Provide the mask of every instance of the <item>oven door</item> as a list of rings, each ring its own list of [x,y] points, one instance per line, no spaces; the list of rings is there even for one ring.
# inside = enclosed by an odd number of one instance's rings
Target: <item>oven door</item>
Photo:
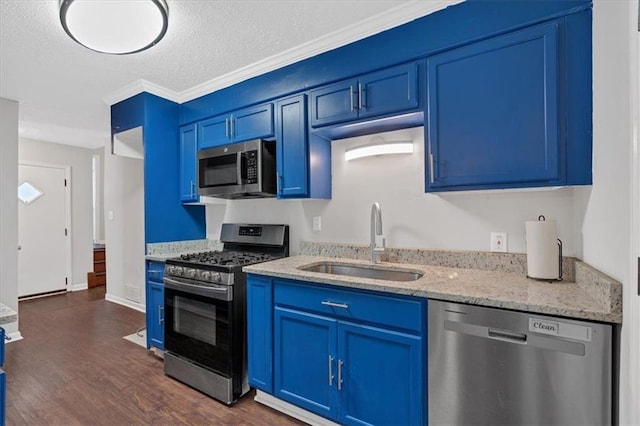
[[[232,309],[233,287],[220,285],[215,287],[203,286],[184,280],[164,277],[165,292],[165,349],[169,352],[182,358],[196,363],[227,377],[232,377],[232,366],[231,349],[233,345],[233,325],[231,319],[233,315]]]

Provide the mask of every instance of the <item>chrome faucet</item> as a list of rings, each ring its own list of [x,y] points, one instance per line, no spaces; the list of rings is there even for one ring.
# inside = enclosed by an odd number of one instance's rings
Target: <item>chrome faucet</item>
[[[371,212],[371,222],[370,235],[371,239],[370,243],[371,255],[371,262],[376,264],[377,260],[377,255],[383,253],[385,249],[385,239],[383,235],[382,226],[382,215],[380,205],[376,202],[372,205]],[[381,242],[381,246],[378,245],[379,240]]]

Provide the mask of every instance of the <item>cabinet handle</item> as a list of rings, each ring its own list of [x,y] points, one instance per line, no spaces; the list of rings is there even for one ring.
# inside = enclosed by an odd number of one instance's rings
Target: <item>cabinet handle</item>
[[[338,360],[338,378],[337,380],[338,390],[341,390],[343,381],[342,378],[342,368],[343,364],[344,364],[342,360]]]
[[[347,304],[341,303],[336,303],[328,301],[322,301],[321,304],[327,306],[340,308],[347,309],[349,308]]]
[[[277,183],[277,194],[281,194],[282,182],[282,174],[281,174],[277,172],[276,177],[277,175],[276,185]]]
[[[230,136],[232,139],[235,135],[235,119],[232,114],[230,118]]]
[[[229,138],[229,118],[225,118],[225,137],[228,138]]]
[[[195,185],[193,181],[190,181],[190,196],[193,200],[194,196],[194,191]]]
[[[353,111],[354,109],[353,88],[353,86],[350,86],[350,111]]]
[[[433,184],[435,180],[434,163],[434,159],[433,154],[430,153],[429,155],[429,159],[430,179],[430,183],[432,183]]]
[[[362,109],[363,107],[363,101],[362,96],[363,92],[362,89],[362,85],[359,81],[358,86],[358,109]]]
[[[328,361],[329,381],[329,386],[332,386],[334,377],[332,372],[332,368],[333,358],[330,354],[328,357]]]
[[[164,320],[164,315],[162,315],[164,311],[164,307],[163,306],[159,306],[158,313],[158,324],[161,325]]]

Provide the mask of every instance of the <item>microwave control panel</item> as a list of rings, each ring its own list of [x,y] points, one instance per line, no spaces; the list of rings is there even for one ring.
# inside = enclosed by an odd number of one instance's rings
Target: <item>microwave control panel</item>
[[[249,151],[245,154],[247,161],[247,173],[246,175],[248,184],[254,184],[258,182],[258,151]]]

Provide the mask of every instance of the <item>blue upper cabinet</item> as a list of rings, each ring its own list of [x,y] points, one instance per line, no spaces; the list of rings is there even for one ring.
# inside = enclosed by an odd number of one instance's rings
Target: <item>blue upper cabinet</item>
[[[269,138],[274,136],[274,124],[273,103],[266,103],[259,105],[250,107],[235,111],[231,113],[218,116],[199,122],[198,148],[201,149],[224,145],[225,144],[260,138]]]
[[[416,109],[419,105],[418,86],[418,64],[414,62],[364,75],[358,78],[340,82],[319,88],[311,92],[311,127],[317,127],[351,121],[364,118],[377,117]]]
[[[568,178],[567,161],[571,161],[574,169],[591,169],[590,157],[585,158],[579,151],[589,149],[590,143],[580,148],[573,158],[568,150],[571,136],[564,130],[568,101],[564,82],[568,76],[561,35],[565,27],[564,18],[478,42],[429,57],[427,61],[428,103],[426,126],[427,145],[426,156],[426,191],[436,191],[551,186],[581,183],[590,184],[590,175],[582,179]]]
[[[197,125],[194,124],[181,127],[180,132],[180,198],[183,203],[198,202],[199,198],[197,184]]]
[[[309,169],[310,165],[307,123],[307,98],[305,94],[276,101],[276,137],[278,192],[278,198],[305,197],[309,196]]]
[[[327,199],[331,197],[331,140],[308,132],[308,121],[307,98],[305,93],[279,100],[275,103],[276,107],[277,176],[278,182],[278,198],[282,199],[293,198],[306,198]]]

